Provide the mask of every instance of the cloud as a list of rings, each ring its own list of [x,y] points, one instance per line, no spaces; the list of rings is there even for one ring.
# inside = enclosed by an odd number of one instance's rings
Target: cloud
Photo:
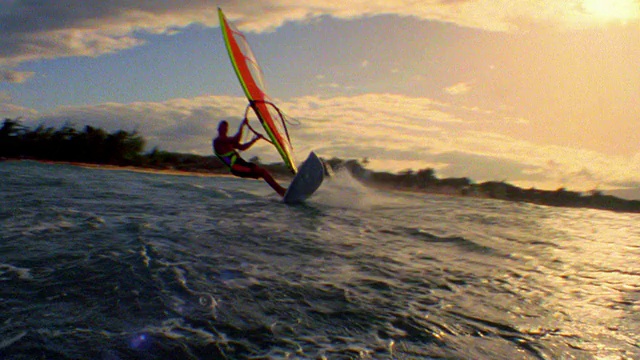
[[[461,82],[456,84],[455,84],[444,89],[445,92],[451,95],[462,95],[467,93],[471,91],[471,86],[469,83],[465,82]]]
[[[32,72],[22,72],[4,69],[6,70],[0,69],[0,83],[4,82],[13,83],[22,83],[32,77],[36,73]]]
[[[329,83],[321,83],[318,85],[320,88],[324,88],[339,89],[343,87],[340,84],[333,82]]]
[[[245,100],[241,98],[221,96],[204,96],[188,99],[174,99],[163,102],[139,102],[126,104],[116,103],[107,103],[95,105],[60,107],[52,111],[31,116],[25,117],[28,124],[34,126],[42,123],[46,126],[59,127],[66,123],[78,128],[88,125],[102,128],[108,131],[112,131],[120,129],[140,132],[147,140],[149,148],[157,146],[165,150],[189,153],[207,154],[210,150],[211,137],[215,134],[218,121],[225,118],[234,123],[239,123],[239,118],[244,112]]]
[[[583,0],[580,10],[583,15],[606,20],[617,20],[624,21],[638,18],[640,11],[640,3],[636,0]]]
[[[530,181],[549,181],[550,179],[547,174],[539,171],[539,167],[533,164],[529,164],[516,159],[510,159],[502,155],[483,155],[467,152],[452,151],[431,155],[428,160],[441,164],[438,168],[438,173],[444,176],[451,177],[468,177],[472,174],[473,179],[484,181],[494,180],[495,181],[519,181],[523,180]]]
[[[441,176],[467,176],[478,181],[505,180],[533,186],[557,188],[561,186],[581,190],[620,181],[631,182],[640,179],[640,162],[624,156],[613,156],[586,149],[534,143],[495,132],[477,130],[477,124],[470,120],[462,120],[453,115],[460,110],[453,105],[427,99],[388,94],[370,94],[358,96],[325,98],[306,97],[283,103],[282,107],[301,120],[302,125],[292,129],[298,152],[303,154],[315,148],[322,156],[360,159],[366,156],[377,169],[392,171],[406,169],[410,163],[413,168],[435,167]],[[512,126],[514,119],[496,112],[490,113],[480,112],[483,117]],[[556,163],[555,167],[549,167],[550,160]],[[515,119],[520,124],[527,122],[522,119]],[[482,117],[477,123],[485,124]],[[497,121],[504,116],[504,121]]]
[[[10,97],[3,92],[0,92],[0,119],[8,118],[13,119],[23,117],[33,117],[38,116],[38,112],[36,110],[24,107],[10,103]]]
[[[476,130],[473,121],[463,121],[452,114],[456,109],[454,105],[428,99],[389,94],[368,94],[364,95],[333,97],[304,96],[277,102],[294,124],[289,127],[297,162],[302,161],[312,149],[325,158],[361,159],[367,157],[373,170],[397,172],[409,168],[416,170],[428,167],[435,168],[438,176],[468,177],[476,181],[504,180],[521,185],[552,189],[562,186],[576,190],[613,187],[617,184],[631,184],[640,182],[640,158],[618,157],[584,149],[538,144],[493,132]],[[148,149],[157,146],[163,150],[211,155],[210,140],[216,133],[217,122],[221,119],[228,119],[235,128],[244,112],[246,100],[240,97],[218,96],[203,96],[187,99],[174,99],[162,102],[109,103],[82,106],[60,107],[45,113],[0,103],[0,110],[5,115],[9,109],[13,117],[22,116],[28,126],[44,125],[58,127],[64,124],[71,124],[79,128],[90,125],[113,131],[119,129],[140,132],[147,141]],[[247,157],[257,155],[266,162],[279,161],[277,153],[264,142],[248,151]],[[498,117],[500,114],[484,114]]]
[[[640,10],[635,0],[614,0],[616,12],[600,10],[609,8],[594,5],[595,0],[556,0],[542,1],[520,0],[455,0],[416,3],[412,0],[365,2],[357,0],[326,1],[312,0],[293,2],[286,0],[268,0],[257,2],[221,1],[215,4],[205,0],[163,1],[130,1],[126,0],[100,1],[68,0],[51,1],[45,0],[3,0],[0,12],[0,65],[11,66],[25,61],[73,56],[97,56],[119,51],[144,44],[143,33],[171,35],[192,24],[201,24],[208,27],[218,26],[217,6],[221,6],[229,17],[241,30],[256,32],[272,31],[288,22],[307,22],[327,16],[343,19],[351,19],[381,15],[408,16],[428,21],[438,21],[491,31],[514,31],[528,28],[537,24],[556,24],[560,26],[597,26],[602,19],[615,19],[619,14],[624,21],[638,21]]]
[[[9,103],[11,100],[12,99],[10,93],[7,91],[0,91],[0,103]]]
[[[3,5],[0,14],[0,65],[14,65],[23,61],[71,56],[95,56],[127,49],[144,43],[138,33],[168,34],[194,23],[200,23],[210,26],[217,26],[216,8],[205,1],[188,1],[184,4],[176,2],[157,2],[147,1],[133,2],[122,0],[103,2],[88,2],[80,0],[64,0],[53,2],[42,0],[25,1],[15,0]]]

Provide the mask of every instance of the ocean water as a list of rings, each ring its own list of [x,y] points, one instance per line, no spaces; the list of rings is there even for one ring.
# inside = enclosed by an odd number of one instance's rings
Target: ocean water
[[[604,211],[556,208],[500,201],[381,191],[363,187],[344,173],[337,173],[306,205],[284,206],[264,182],[226,177],[177,176],[123,171],[111,171],[23,161],[0,163],[0,359],[562,359],[640,359],[640,215]]]

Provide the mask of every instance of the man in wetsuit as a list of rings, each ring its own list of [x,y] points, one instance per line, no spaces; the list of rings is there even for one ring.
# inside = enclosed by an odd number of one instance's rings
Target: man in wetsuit
[[[224,120],[220,121],[218,128],[218,136],[214,138],[212,144],[215,155],[229,168],[231,173],[239,177],[253,178],[256,179],[263,178],[280,196],[284,196],[286,189],[280,186],[273,178],[267,170],[255,164],[248,162],[241,158],[238,152],[246,150],[252,146],[261,137],[257,136],[250,141],[244,144],[240,144],[243,132],[244,126],[247,125],[247,120],[245,119],[234,136],[230,137],[227,135],[228,129],[228,122]]]

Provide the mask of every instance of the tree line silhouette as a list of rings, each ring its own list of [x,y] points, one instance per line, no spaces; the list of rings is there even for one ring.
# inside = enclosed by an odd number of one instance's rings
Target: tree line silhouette
[[[40,125],[33,129],[26,127],[17,119],[5,119],[0,130],[0,160],[4,158],[13,158],[76,162],[130,166],[208,173],[228,173],[226,167],[214,156],[205,156],[168,152],[155,148],[144,154],[145,141],[137,131],[130,132],[119,130],[110,133],[88,125],[79,131],[68,123],[57,129]],[[336,157],[325,161],[331,169],[348,171],[363,184],[391,189],[481,197],[556,206],[586,207],[619,211],[640,212],[640,201],[630,201],[606,195],[594,190],[589,196],[562,188],[552,191],[534,189],[522,189],[504,182],[491,181],[478,184],[467,178],[437,178],[433,169],[428,168],[417,171],[408,170],[397,173],[379,172],[366,169],[368,160],[343,160]],[[255,157],[249,160],[264,167],[277,177],[291,178],[291,174],[283,163],[261,164],[259,158]]]
[[[64,125],[58,129],[41,125],[31,129],[21,124],[19,120],[5,119],[0,130],[0,157],[14,158],[18,157],[27,158],[34,158],[46,160],[83,162],[107,164],[135,164],[140,162],[143,149],[145,145],[145,141],[136,131],[130,132],[119,130],[109,133],[102,129],[86,125],[83,130],[79,131],[69,124]]]

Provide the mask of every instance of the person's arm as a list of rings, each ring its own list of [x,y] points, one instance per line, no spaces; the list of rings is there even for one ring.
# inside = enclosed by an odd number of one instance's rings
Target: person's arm
[[[237,144],[238,147],[242,145],[240,145],[240,141],[241,139],[243,134],[244,126],[247,125],[247,119],[245,119],[241,124],[239,128],[237,133],[231,138],[234,144]]]
[[[259,136],[255,136],[252,140],[244,144],[238,144],[237,149],[243,151],[249,148],[256,142],[261,138]]]

